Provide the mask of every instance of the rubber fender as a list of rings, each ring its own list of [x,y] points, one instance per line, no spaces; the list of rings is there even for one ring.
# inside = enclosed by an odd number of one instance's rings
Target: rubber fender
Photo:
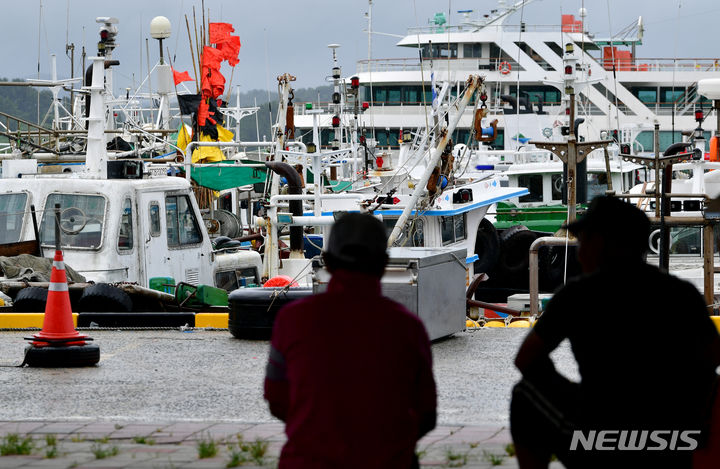
[[[493,224],[488,219],[483,218],[480,223],[477,232],[474,253],[478,256],[478,260],[473,263],[474,273],[490,273],[497,263],[500,256],[500,241],[499,236]]]
[[[84,312],[128,312],[132,311],[132,301],[129,295],[118,288],[106,283],[100,283],[86,287],[79,301],[79,311]]]
[[[565,246],[547,246],[540,249],[538,255],[538,259],[539,279],[540,283],[539,287],[542,291],[553,292],[564,283],[566,269],[565,266]],[[568,246],[567,278],[575,277],[581,273],[580,265],[577,259],[577,246]]]
[[[48,293],[47,289],[39,287],[26,287],[19,291],[14,300],[13,309],[17,312],[43,312],[45,309]]]
[[[499,275],[504,280],[505,286],[514,286],[518,288],[527,288],[529,281],[529,249],[531,245],[537,237],[535,233],[529,230],[524,225],[516,225],[506,230],[500,235],[501,251],[497,269]]]

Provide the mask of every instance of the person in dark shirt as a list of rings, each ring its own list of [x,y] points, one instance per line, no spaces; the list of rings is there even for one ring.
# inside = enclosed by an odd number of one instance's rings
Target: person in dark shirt
[[[379,468],[396,469],[416,467],[415,447],[418,440],[436,425],[436,394],[429,339],[422,322],[398,303],[382,296],[380,281],[387,261],[385,228],[382,223],[371,215],[351,213],[340,217],[333,226],[323,257],[332,276],[327,291],[289,304],[279,312],[274,326],[265,382],[265,396],[272,414],[286,423],[287,442],[281,452],[280,469],[303,468]]]
[[[650,225],[645,214],[632,205],[612,197],[595,197],[584,217],[568,226],[568,230],[579,238],[578,258],[584,275],[569,282],[555,294],[542,315],[519,349],[515,362],[524,377],[513,389],[511,408],[511,430],[521,468],[547,467],[552,453],[568,467],[674,467],[690,467],[693,443],[700,444],[709,416],[710,405],[717,379],[716,369],[720,363],[720,337],[709,316],[704,300],[695,287],[646,263],[645,256]],[[569,340],[581,377],[581,383],[571,382],[556,372],[549,355],[565,339]],[[628,451],[621,448],[635,445],[643,449]]]

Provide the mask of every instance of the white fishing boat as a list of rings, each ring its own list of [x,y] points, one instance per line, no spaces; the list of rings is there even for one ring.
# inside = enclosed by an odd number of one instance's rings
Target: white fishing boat
[[[43,161],[66,162],[56,145],[54,152],[36,151],[23,158],[4,158],[0,188],[0,222],[3,228],[0,239],[5,252],[28,250],[41,257],[52,257],[56,241],[54,236],[55,208],[59,204],[59,223],[62,234],[61,245],[66,263],[89,281],[106,284],[131,283],[146,291],[151,288],[168,291],[181,284],[190,285],[190,291],[203,285],[228,290],[260,283],[261,255],[252,250],[216,249],[212,242],[189,179],[168,176],[169,166],[152,159],[126,158],[139,155],[141,143],[131,152],[107,151],[112,128],[107,117],[113,107],[113,97],[104,73],[111,61],[109,42],[103,43],[105,53],[92,58],[91,83],[76,92],[86,94],[88,117],[79,119],[79,126],[88,128],[81,133],[68,129],[53,131],[58,137],[81,138],[84,143],[81,151],[69,147],[70,157],[83,163],[71,171],[46,172],[38,168]],[[147,151],[171,148],[174,161],[176,149],[166,138],[154,138],[150,132],[143,132],[157,142]],[[160,135],[167,134],[167,117],[157,122]],[[161,102],[159,115],[167,115],[169,104]],[[114,303],[107,308],[121,307],[120,311],[127,311],[131,307]],[[101,18],[100,22],[114,27],[113,19]],[[45,142],[44,148],[52,149],[58,142]],[[16,287],[20,279],[5,279]],[[154,297],[168,300],[156,291]],[[15,147],[13,152],[20,153],[21,148]],[[161,288],[167,283],[173,288]]]

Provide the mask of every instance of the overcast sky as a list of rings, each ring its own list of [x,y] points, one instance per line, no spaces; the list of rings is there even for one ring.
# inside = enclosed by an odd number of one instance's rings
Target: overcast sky
[[[148,35],[150,19],[158,15],[165,15],[172,22],[173,36],[164,43],[175,57],[176,69],[192,71],[184,14],[188,14],[192,29],[192,6],[201,15],[200,0],[42,0],[42,21],[39,25],[40,0],[24,0],[4,9],[0,40],[0,77],[25,78],[37,76],[38,54],[41,77],[49,76],[51,52],[58,55],[59,78],[69,77],[70,64],[65,55],[66,36],[76,47],[76,64],[80,63],[80,52],[84,44],[89,56],[95,55],[99,25],[94,22],[97,16],[113,16],[119,19],[118,46],[113,56],[122,63],[115,71],[116,90],[141,81],[141,68],[146,73],[145,39]],[[232,22],[241,40],[240,62],[233,75],[233,86],[241,84],[241,90],[276,88],[276,75],[287,72],[297,76],[296,88],[324,85],[330,66],[329,43],[340,43],[339,56],[345,76],[353,73],[356,61],[368,57],[367,22],[368,0],[204,0],[212,21]],[[720,16],[720,1],[712,0],[583,0],[588,12],[587,29],[601,37],[619,31],[642,15],[646,27],[644,45],[638,49],[638,57],[684,57],[707,58],[720,56],[717,21]],[[449,24],[458,24],[457,10],[472,9],[479,15],[497,7],[497,1],[450,0],[374,0],[372,8],[373,31],[403,35],[409,26],[424,25],[438,10],[450,15]],[[559,24],[561,14],[578,14],[582,0],[537,0],[524,7],[523,20],[529,24]],[[372,58],[407,57],[412,51],[394,46],[399,38],[379,34],[373,36]],[[150,39],[151,63],[158,60],[158,43]],[[519,24],[519,11],[506,22]],[[229,81],[229,68],[222,71]],[[12,0],[0,0],[1,5]]]

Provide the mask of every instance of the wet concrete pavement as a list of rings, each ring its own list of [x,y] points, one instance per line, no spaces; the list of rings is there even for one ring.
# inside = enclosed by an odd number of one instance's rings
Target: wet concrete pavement
[[[20,464],[19,460],[43,454],[39,448],[33,456],[12,456],[19,462],[11,466],[9,457],[0,458],[0,467],[50,467],[69,467],[74,461],[83,467],[224,467],[232,453],[227,444],[221,445],[223,454],[212,461],[198,458],[197,441],[215,425],[232,436],[255,429],[243,438],[248,442],[257,433],[265,436],[269,446],[265,466],[272,467],[283,440],[282,427],[269,413],[262,397],[262,384],[269,342],[239,341],[225,331],[168,331],[89,331],[101,349],[101,361],[98,367],[77,369],[41,369],[0,367],[0,376],[0,434],[32,432],[42,432],[43,425],[52,425],[47,432],[37,434],[38,448],[42,447],[41,436],[55,428],[59,438],[66,442],[66,455],[82,455],[82,461],[48,460]],[[519,376],[512,364],[515,352],[528,329],[488,329],[461,333],[433,345],[434,367],[439,396],[439,427],[420,444],[423,466],[490,467],[499,462],[502,467],[516,467],[515,459],[507,457],[504,447],[510,440],[507,428],[510,389]],[[5,365],[21,362],[26,332],[0,332],[0,352]],[[139,443],[133,440],[138,425],[153,437],[158,460],[125,460],[152,453],[151,449],[138,450]],[[564,346],[554,353],[559,369],[572,377],[578,376],[568,347]],[[98,439],[119,447],[119,454],[99,462],[91,450]],[[165,428],[171,425],[195,425],[193,432],[178,432],[184,437],[178,441],[162,440],[172,432]],[[73,441],[74,435],[83,428],[90,429],[102,423],[108,427],[89,438]],[[351,334],[352,329],[338,329],[339,334]]]

